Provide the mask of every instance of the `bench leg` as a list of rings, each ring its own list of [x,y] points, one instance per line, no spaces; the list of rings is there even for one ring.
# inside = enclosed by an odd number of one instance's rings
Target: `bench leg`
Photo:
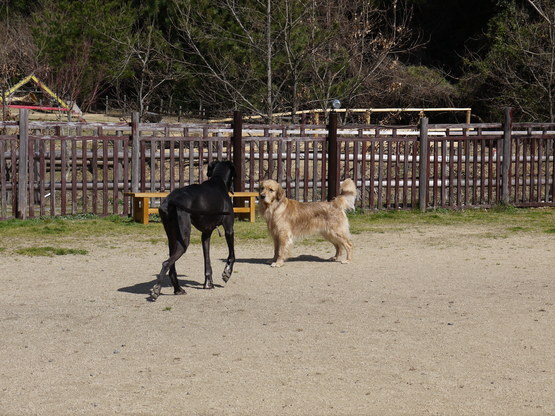
[[[149,220],[149,205],[150,199],[148,198],[141,198],[142,202],[141,206],[142,205],[140,213],[140,222],[143,224],[148,224]]]
[[[140,206],[140,202],[139,198],[133,197],[133,217],[134,221],[139,222],[141,221],[140,216],[140,212],[141,208]]]
[[[149,218],[149,198],[133,197],[133,219],[137,222],[144,224],[148,224]]]
[[[256,221],[255,220],[256,212],[255,198],[254,196],[249,198],[249,206],[250,210],[249,214],[250,218],[249,219],[251,223]]]

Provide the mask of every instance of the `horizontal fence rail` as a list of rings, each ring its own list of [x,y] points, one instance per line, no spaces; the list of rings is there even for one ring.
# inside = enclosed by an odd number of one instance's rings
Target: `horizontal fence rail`
[[[0,127],[0,219],[79,214],[114,215],[131,215],[131,202],[124,193],[131,191],[166,191],[206,180],[206,166],[215,159],[234,160],[238,174],[234,190],[257,191],[261,180],[271,178],[280,182],[289,197],[302,201],[328,200],[337,195],[341,181],[348,177],[355,181],[358,191],[357,207],[365,210],[488,207],[502,203],[518,206],[554,206],[555,172],[555,124],[535,123],[512,123],[508,112],[503,123],[443,124],[428,125],[426,118],[418,125],[397,126],[353,125],[338,126],[332,112],[329,125],[244,124],[239,113],[230,124],[156,123],[139,123],[137,114],[130,123],[29,122],[27,110],[21,110],[19,122],[3,122]]]

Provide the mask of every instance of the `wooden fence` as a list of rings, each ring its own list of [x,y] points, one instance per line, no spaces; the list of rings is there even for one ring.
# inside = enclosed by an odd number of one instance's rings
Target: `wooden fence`
[[[41,122],[29,121],[27,110],[21,110],[19,122],[0,123],[0,219],[79,214],[130,215],[130,201],[123,194],[128,191],[167,191],[204,180],[207,164],[216,159],[234,160],[238,173],[234,186],[236,190],[257,191],[261,178],[272,178],[281,182],[290,197],[304,201],[329,199],[337,194],[340,181],[347,177],[354,178],[359,192],[357,207],[364,209],[409,209],[487,207],[502,203],[518,206],[555,206],[553,195],[555,186],[554,151],[555,124],[521,123],[512,125],[509,111],[502,123],[442,125],[429,125],[424,117],[419,125],[402,126],[348,125],[339,126],[333,112],[328,125],[265,125],[243,124],[240,114],[236,113],[233,122],[224,124],[139,123],[135,114],[131,123],[111,123]]]

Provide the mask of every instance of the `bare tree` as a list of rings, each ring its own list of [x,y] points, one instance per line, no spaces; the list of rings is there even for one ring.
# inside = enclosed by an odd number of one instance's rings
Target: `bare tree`
[[[174,23],[180,35],[183,46],[182,51],[185,58],[183,63],[196,81],[197,93],[200,99],[214,108],[225,108],[227,103],[236,108],[241,108],[256,114],[267,114],[272,111],[273,99],[270,86],[272,82],[271,56],[273,43],[269,26],[265,14],[270,6],[270,0],[255,0],[249,5],[232,0],[214,0],[203,8],[191,1],[175,2],[176,14]],[[218,10],[214,14],[209,10]]]
[[[119,44],[124,52],[119,63],[119,71],[116,76],[114,83],[131,95],[131,99],[135,104],[139,114],[143,117],[155,99],[159,98],[158,94],[166,83],[180,79],[180,73],[175,67],[176,60],[174,51],[170,51],[167,42],[161,34],[155,27],[153,22],[149,22],[126,39],[112,39]]]
[[[186,59],[185,64],[199,83],[199,94],[212,103],[229,103],[253,113],[264,114],[269,118],[274,111],[288,109],[294,112],[301,107],[327,106],[331,98],[340,98],[348,103],[354,103],[360,97],[369,97],[365,87],[371,79],[385,69],[385,64],[398,54],[412,47],[409,28],[410,10],[403,1],[395,0],[391,8],[384,10],[377,8],[373,0],[349,1],[312,0],[308,2],[299,0],[213,0],[202,8],[190,1],[183,0],[176,3],[177,16],[175,25],[182,37]]]
[[[385,91],[382,81],[385,74],[389,73],[391,64],[401,55],[418,46],[417,38],[413,38],[409,24],[411,17],[411,10],[405,2],[394,0],[389,9],[380,9],[370,0],[357,2],[344,1],[328,3],[324,13],[317,16],[318,26],[327,28],[327,37],[325,42],[315,40],[311,60],[314,78],[317,82],[313,85],[315,97],[323,107],[333,98],[339,98],[347,106],[360,105],[365,106]]]
[[[555,4],[550,0],[527,0],[528,8],[512,5],[496,20],[495,31],[489,34],[492,44],[490,51],[484,58],[472,56],[469,60],[472,69],[466,77],[462,85],[486,102],[498,107],[511,106],[517,109],[516,113],[524,116],[528,119],[555,122]]]

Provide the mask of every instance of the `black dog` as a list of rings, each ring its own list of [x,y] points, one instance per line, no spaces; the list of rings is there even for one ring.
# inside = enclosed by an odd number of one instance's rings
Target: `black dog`
[[[194,184],[172,191],[159,207],[159,212],[168,240],[170,258],[164,262],[156,283],[151,292],[151,300],[155,301],[160,294],[163,279],[168,271],[176,296],[187,293],[179,285],[175,263],[186,251],[190,241],[191,225],[195,226],[202,234],[202,244],[204,257],[205,275],[204,289],[213,289],[211,262],[209,250],[211,234],[217,226],[223,225],[229,253],[222,277],[226,283],[230,278],[235,260],[234,245],[234,217],[232,201],[229,195],[235,173],[232,163],[228,161],[214,161],[208,167],[208,180],[200,184]]]

